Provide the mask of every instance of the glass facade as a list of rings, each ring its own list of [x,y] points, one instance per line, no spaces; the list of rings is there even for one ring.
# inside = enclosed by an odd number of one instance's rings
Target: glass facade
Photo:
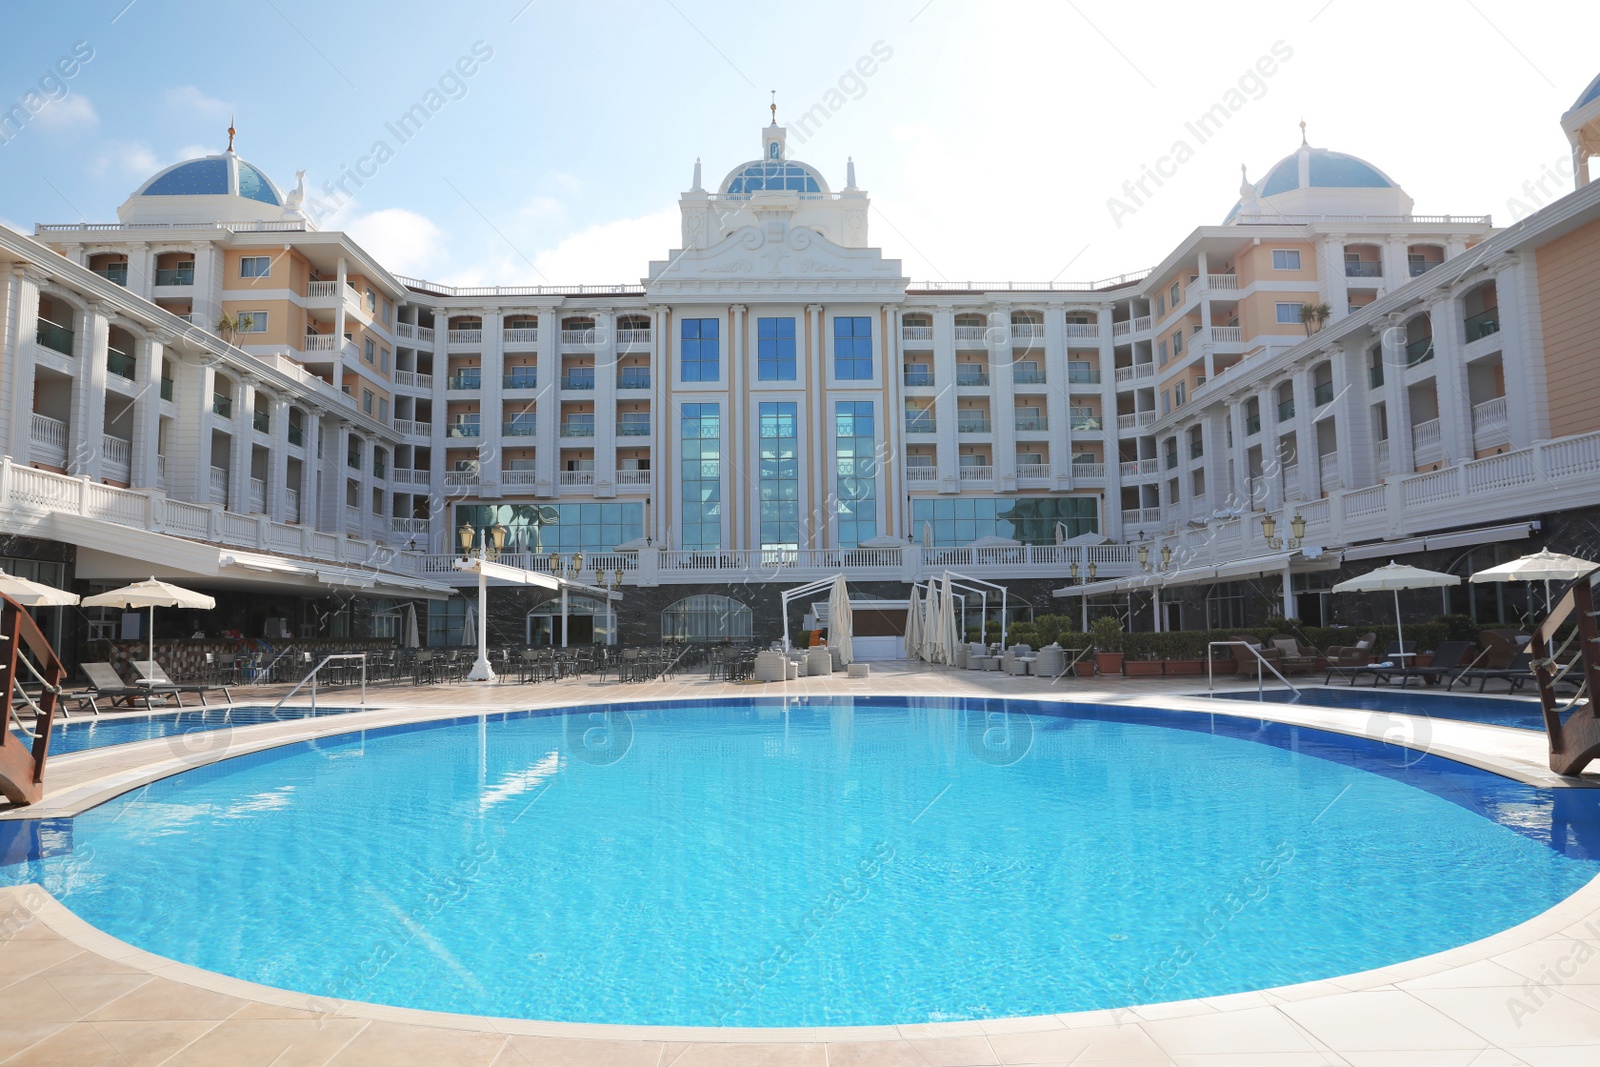
[[[713,318],[699,319],[684,319],[681,323],[680,357],[681,381],[686,382],[718,381],[720,377],[720,320]]]
[[[877,493],[876,474],[878,466],[874,404],[866,401],[843,401],[836,404],[835,434],[836,476],[836,513],[838,517],[838,545],[851,549],[877,535]]]
[[[1084,496],[1049,496],[1045,497],[969,497],[914,500],[912,505],[913,539],[920,542],[925,524],[931,525],[934,545],[938,547],[962,547],[981,537],[996,536],[1011,538],[1025,544],[1048,545],[1056,543],[1057,523],[1065,524],[1067,538],[1099,532],[1097,498]]]
[[[682,515],[681,522],[682,538],[681,547],[688,550],[717,549],[721,547],[721,425],[719,404],[683,404],[681,411],[682,456],[680,472]]]
[[[764,402],[759,405],[759,462],[758,489],[760,512],[760,540],[762,549],[798,550],[800,543],[800,522],[797,405],[793,402]]]
[[[575,502],[546,504],[460,504],[455,507],[454,527],[450,534],[452,551],[460,549],[456,531],[465,522],[480,531],[497,523],[507,528],[504,551],[517,552],[569,554],[580,551],[588,554],[612,552],[616,546],[643,536],[644,506],[642,502]]]
[[[838,317],[834,319],[834,340],[835,380],[870,380],[874,378],[873,371],[871,321],[870,317]]]
[[[751,638],[753,617],[750,608],[739,602],[717,594],[700,594],[674,602],[661,612],[661,633],[663,642],[684,642],[705,643],[747,641]]]
[[[781,318],[758,318],[758,381],[793,381],[797,380],[795,329],[794,317]]]

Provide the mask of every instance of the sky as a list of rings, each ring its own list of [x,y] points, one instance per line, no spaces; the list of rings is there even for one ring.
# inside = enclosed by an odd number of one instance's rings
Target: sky
[[[1559,118],[1600,70],[1592,46],[1600,11],[1590,2],[1373,3],[1369,0],[1207,4],[814,0],[800,7],[699,0],[561,3],[550,0],[480,0],[452,5],[396,0],[378,6],[270,0],[248,6],[151,0],[99,0],[13,9],[0,42],[0,108],[43,102],[22,126],[0,133],[0,222],[30,233],[35,222],[114,221],[117,205],[163,165],[222,150],[233,117],[237,151],[288,190],[301,170],[324,229],[345,229],[392,271],[461,286],[635,282],[680,242],[676,201],[701,158],[707,188],[758,153],[773,89],[780,122],[790,123],[790,155],[816,166],[837,190],[850,157],[871,200],[870,240],[915,280],[1090,282],[1154,265],[1197,226],[1219,223],[1238,197],[1241,163],[1253,181],[1299,145],[1302,119],[1311,144],[1362,156],[1407,189],[1418,213],[1489,214],[1501,226],[1572,186]],[[1220,102],[1229,120],[1203,143],[1185,125]],[[1166,155],[1168,178],[1127,191]],[[396,134],[398,119],[420,103],[427,121]],[[808,112],[820,118],[803,138],[792,123]]]

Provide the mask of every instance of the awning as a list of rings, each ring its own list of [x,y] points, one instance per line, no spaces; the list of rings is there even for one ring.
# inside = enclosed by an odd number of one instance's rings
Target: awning
[[[535,571],[505,565],[478,557],[466,557],[453,562],[456,570],[472,573],[480,573],[488,580],[555,590],[565,589],[603,600],[619,600],[623,597],[619,591],[569,579],[545,572]]]
[[[448,599],[455,591],[449,586],[375,568],[331,566],[293,558],[235,551],[218,556],[218,568],[223,571],[236,569],[312,581],[336,589],[354,590],[380,596],[441,600]]]
[[[1392,557],[1431,550],[1444,550],[1523,539],[1539,531],[1542,525],[1537,520],[1496,526],[1432,534],[1396,541],[1377,542],[1349,547],[1342,551],[1342,558],[1347,561]]]
[[[1244,559],[1213,566],[1203,566],[1164,571],[1158,569],[1127,577],[1064,587],[1053,591],[1053,595],[1059,597],[1097,596],[1132,591],[1140,591],[1281,573],[1286,567],[1301,572],[1337,569],[1338,561],[1327,554],[1314,558],[1305,556],[1297,550]]]

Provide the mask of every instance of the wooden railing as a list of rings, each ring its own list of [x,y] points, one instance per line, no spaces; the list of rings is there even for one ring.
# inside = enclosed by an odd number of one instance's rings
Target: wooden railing
[[[1600,571],[1599,567],[1572,582],[1547,618],[1535,630],[1529,646],[1549,743],[1549,767],[1557,774],[1575,776],[1600,755],[1600,716],[1597,712],[1597,696],[1600,692],[1600,636],[1597,632],[1592,584]],[[1558,707],[1555,685],[1577,672],[1578,695],[1565,707]],[[1560,648],[1555,645],[1558,632],[1575,612],[1575,628]],[[1570,657],[1564,665],[1557,662],[1563,653]]]
[[[3,669],[4,728],[0,733],[0,793],[15,805],[30,805],[42,799],[44,773],[53,722],[59,699],[59,688],[67,672],[32,617],[11,598],[0,596],[0,665]],[[18,675],[19,668],[28,674],[28,681],[42,683],[42,692],[36,704],[24,697],[34,710],[34,724],[29,731],[15,704],[24,682]],[[25,745],[12,727],[33,735],[31,749]],[[34,662],[24,661],[23,645]]]

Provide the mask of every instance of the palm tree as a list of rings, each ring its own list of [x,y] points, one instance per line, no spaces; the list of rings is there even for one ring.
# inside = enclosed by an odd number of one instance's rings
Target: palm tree
[[[1331,307],[1326,302],[1317,304],[1301,304],[1300,309],[1301,320],[1308,337],[1320,331],[1331,316]]]

